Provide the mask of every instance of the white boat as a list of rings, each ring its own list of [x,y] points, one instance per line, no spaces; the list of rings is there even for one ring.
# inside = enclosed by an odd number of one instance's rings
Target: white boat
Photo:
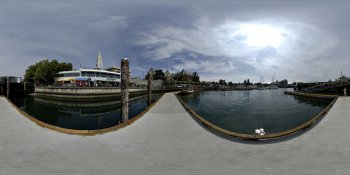
[[[278,89],[280,88],[276,85],[271,85],[270,84],[269,89]]]

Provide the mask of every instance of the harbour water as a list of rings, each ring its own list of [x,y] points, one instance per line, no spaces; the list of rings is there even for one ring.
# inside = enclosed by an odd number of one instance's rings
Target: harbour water
[[[15,105],[33,117],[43,122],[56,126],[64,128],[82,130],[90,130],[101,129],[111,127],[120,124],[122,121],[120,109],[120,101],[116,100],[112,101],[92,102],[73,102],[56,100],[33,97],[25,97],[27,98],[13,99],[12,101]],[[147,108],[147,96],[141,96],[130,99],[132,100],[129,103],[129,119],[133,118]],[[152,97],[152,102],[154,102],[161,97],[161,94],[153,94]]]
[[[238,133],[245,134],[254,134],[256,129],[263,128],[266,133],[275,133],[285,131],[296,127],[306,122],[323,110],[333,99],[323,99],[288,95],[284,94],[285,89],[276,89],[274,90],[261,90],[239,91],[206,91],[196,92],[192,94],[184,95],[180,95],[180,98],[192,109],[198,114],[208,121],[224,129]]]

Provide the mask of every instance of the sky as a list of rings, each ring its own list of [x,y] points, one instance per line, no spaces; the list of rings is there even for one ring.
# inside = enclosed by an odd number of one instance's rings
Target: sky
[[[301,81],[308,82],[333,80],[342,74],[350,76],[350,29],[350,1],[346,0],[219,0],[212,1],[188,0],[169,1],[165,0],[22,0],[0,0],[0,76],[11,75],[22,77],[27,67],[43,59],[56,59],[61,62],[71,62],[74,68],[85,67],[95,67],[98,50],[101,51],[105,67],[119,65],[122,58],[129,58],[132,77],[143,77],[150,68],[168,70],[173,73],[184,69],[190,72],[198,72],[201,80],[210,81],[217,81],[222,78],[227,81],[242,82],[245,78],[253,82],[260,82],[263,76],[265,82],[270,82],[274,74],[277,80],[288,79],[289,82]]]

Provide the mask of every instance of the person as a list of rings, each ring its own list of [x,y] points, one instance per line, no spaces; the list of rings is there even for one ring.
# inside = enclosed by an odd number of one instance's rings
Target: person
[[[344,94],[344,96],[347,96],[347,91],[346,86],[343,90]]]

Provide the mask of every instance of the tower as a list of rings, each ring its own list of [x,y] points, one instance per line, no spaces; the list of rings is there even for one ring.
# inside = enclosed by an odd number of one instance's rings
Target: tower
[[[103,69],[103,63],[102,56],[100,50],[98,50],[97,60],[96,69]]]

